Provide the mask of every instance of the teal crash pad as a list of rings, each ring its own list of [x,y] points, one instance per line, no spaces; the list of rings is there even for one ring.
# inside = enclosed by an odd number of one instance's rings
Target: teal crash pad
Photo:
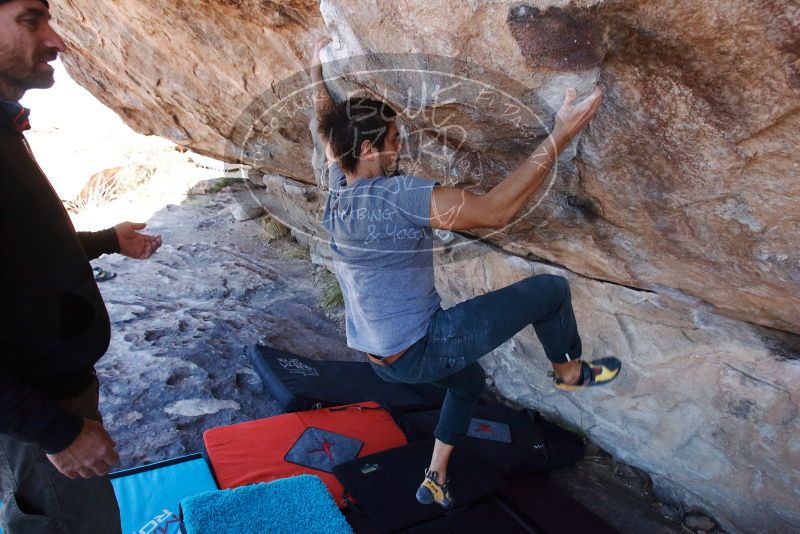
[[[264,483],[259,483],[236,488],[203,493],[184,499],[181,503],[183,522],[186,534],[233,533],[310,534],[354,534],[322,480],[316,475],[300,475]]]
[[[123,534],[157,533],[162,534],[178,534],[180,530],[179,505],[184,498],[218,488],[205,460],[201,454],[195,454],[114,473],[110,477],[119,504]]]

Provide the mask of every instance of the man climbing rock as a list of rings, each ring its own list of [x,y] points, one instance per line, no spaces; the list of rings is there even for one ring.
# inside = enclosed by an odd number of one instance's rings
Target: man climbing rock
[[[113,440],[104,429],[98,409],[98,383],[92,366],[107,351],[111,325],[88,260],[114,251],[136,259],[147,259],[161,246],[160,237],[137,233],[145,225],[126,222],[96,233],[76,233],[63,206],[31,154],[22,132],[29,128],[28,111],[17,102],[29,88],[48,88],[54,84],[52,62],[66,45],[51,27],[47,0],[0,0],[0,200],[0,235],[2,254],[0,345],[0,498],[0,526],[5,534],[120,533],[119,511],[107,473],[118,460]]]
[[[432,229],[462,230],[503,227],[512,221],[538,191],[560,153],[587,124],[603,102],[599,88],[579,103],[574,89],[568,88],[551,134],[519,168],[483,196],[417,177],[398,174],[398,158],[402,147],[393,109],[382,102],[361,97],[334,104],[325,85],[319,54],[328,41],[324,39],[317,44],[311,69],[318,132],[326,146],[330,187],[322,224],[329,234],[334,268],[344,295],[348,346],[366,353],[376,373],[387,381],[414,383],[429,382],[448,389],[440,417],[432,459],[416,496],[419,502],[453,506],[447,478],[448,461],[457,438],[465,434],[474,407],[485,384],[485,374],[477,361],[528,325],[532,325],[552,365],[555,388],[570,391],[607,384],[619,374],[620,360],[610,357],[588,362],[581,360],[581,343],[570,299],[570,287],[564,278],[550,275],[534,276],[443,310],[434,283],[432,252]]]

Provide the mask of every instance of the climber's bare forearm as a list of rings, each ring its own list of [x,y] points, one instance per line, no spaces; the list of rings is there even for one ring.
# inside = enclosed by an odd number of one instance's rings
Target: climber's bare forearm
[[[553,132],[513,174],[485,195],[490,202],[490,209],[500,210],[503,220],[507,223],[513,220],[539,189],[552,168],[560,152],[564,150],[570,142],[589,122],[601,105],[603,98],[602,92],[597,85],[591,94],[580,102],[576,102],[577,93],[574,88],[567,88],[564,102],[557,113]]]
[[[502,228],[516,218],[541,187],[561,152],[567,147],[570,142],[589,122],[602,103],[603,96],[599,87],[595,87],[591,95],[580,102],[576,102],[577,91],[573,88],[567,88],[564,102],[557,113],[553,132],[512,174],[484,195],[477,195],[466,190],[449,187],[434,187],[431,203],[431,226],[435,228],[461,230],[483,228]]]
[[[322,49],[330,43],[329,38],[323,38],[318,41],[315,48],[312,59],[312,64],[310,73],[313,87],[313,92],[314,108],[317,119],[328,110],[333,107],[334,103],[326,86],[320,56]]]
[[[510,175],[484,195],[477,195],[466,190],[450,187],[438,187],[433,190],[431,202],[431,226],[435,228],[458,230],[482,228],[502,228],[512,221],[540,188],[561,151],[569,144],[570,137],[562,128],[556,127],[552,134]]]
[[[326,111],[332,107],[334,103],[328,90],[325,84],[322,66],[317,60],[311,69],[311,76],[313,87],[313,92],[314,108],[317,119]]]
[[[557,125],[549,137],[509,176],[484,195],[484,200],[487,204],[489,213],[495,213],[502,226],[512,221],[529,202],[541,187],[552,168],[559,155],[569,143],[571,138],[565,130]]]

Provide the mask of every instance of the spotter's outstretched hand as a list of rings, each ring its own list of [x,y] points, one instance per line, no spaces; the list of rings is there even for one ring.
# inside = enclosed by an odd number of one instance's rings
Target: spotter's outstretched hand
[[[149,258],[162,244],[161,236],[142,234],[136,231],[146,228],[145,223],[132,223],[126,221],[115,226],[120,248],[120,253],[130,258],[143,260]]]

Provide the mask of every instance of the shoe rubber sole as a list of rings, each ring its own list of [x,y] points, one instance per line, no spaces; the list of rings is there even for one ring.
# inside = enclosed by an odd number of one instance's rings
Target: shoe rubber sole
[[[418,502],[425,505],[434,503],[435,499],[433,494],[430,489],[424,486],[420,486],[417,490],[416,494],[416,498]]]

